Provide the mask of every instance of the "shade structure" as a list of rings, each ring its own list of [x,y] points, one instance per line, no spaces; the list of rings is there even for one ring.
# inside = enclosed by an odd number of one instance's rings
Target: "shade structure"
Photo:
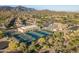
[[[41,31],[37,31],[45,34],[51,35],[53,33],[51,33],[47,31],[43,31],[45,30]]]
[[[25,33],[37,39],[39,39],[41,37],[31,32],[27,32],[29,33]]]
[[[44,32],[38,31],[36,32],[45,36],[46,36],[50,35]]]
[[[36,38],[30,35],[26,34],[25,35],[25,36],[32,40],[36,40]]]
[[[22,42],[26,42],[27,43],[32,41],[27,37],[22,34],[18,34],[13,36],[18,40]]]
[[[24,39],[23,38],[19,36],[19,34],[13,36],[15,37],[15,38],[20,41]]]
[[[4,33],[6,36],[12,36],[20,33],[13,31],[8,31]]]
[[[43,37],[45,35],[35,32],[29,32],[32,33],[40,37]]]
[[[50,32],[44,31],[29,31],[29,32],[17,34],[14,35],[15,38],[21,42],[30,43],[32,43],[32,41],[36,41],[42,38],[44,38],[51,34]]]

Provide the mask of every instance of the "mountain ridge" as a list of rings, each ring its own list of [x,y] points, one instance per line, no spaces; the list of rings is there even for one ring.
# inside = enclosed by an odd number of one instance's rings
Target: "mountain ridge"
[[[34,8],[30,8],[22,6],[18,6],[14,7],[10,6],[0,6],[0,11],[4,10],[5,12],[5,10],[10,11],[25,11],[30,12],[31,11],[35,11],[35,9]]]

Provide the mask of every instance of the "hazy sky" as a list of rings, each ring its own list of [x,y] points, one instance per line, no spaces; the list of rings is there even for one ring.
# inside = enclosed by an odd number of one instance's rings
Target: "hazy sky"
[[[79,5],[26,5],[26,7],[34,8],[39,10],[46,9],[58,11],[74,11],[78,12],[79,10]]]

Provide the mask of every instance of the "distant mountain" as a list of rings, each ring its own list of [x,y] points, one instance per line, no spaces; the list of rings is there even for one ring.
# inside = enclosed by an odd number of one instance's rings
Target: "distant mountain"
[[[14,8],[16,11],[25,11],[29,12],[30,11],[34,11],[35,9],[33,8],[29,8],[21,6],[18,6]]]
[[[3,10],[9,10],[13,9],[13,7],[7,6],[0,6],[0,11]]]
[[[7,11],[5,10],[10,11],[27,11],[28,12],[36,10],[33,8],[29,8],[21,6],[12,7],[10,6],[0,6],[0,12],[2,10]]]

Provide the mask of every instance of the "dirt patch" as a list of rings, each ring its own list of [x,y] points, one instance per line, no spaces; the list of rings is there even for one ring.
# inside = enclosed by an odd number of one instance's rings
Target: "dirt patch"
[[[4,49],[8,47],[9,43],[8,41],[1,41],[0,44],[0,50]]]

